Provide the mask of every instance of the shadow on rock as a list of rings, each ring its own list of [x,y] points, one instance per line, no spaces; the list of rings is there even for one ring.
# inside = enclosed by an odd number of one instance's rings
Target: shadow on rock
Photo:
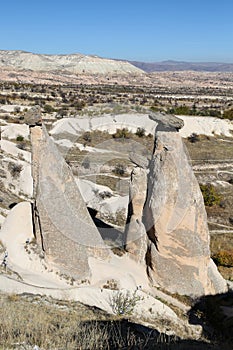
[[[123,233],[115,228],[113,226],[106,223],[102,220],[96,217],[96,216],[98,212],[94,209],[87,207],[88,211],[102,238],[109,246],[122,248],[124,245],[123,237]]]

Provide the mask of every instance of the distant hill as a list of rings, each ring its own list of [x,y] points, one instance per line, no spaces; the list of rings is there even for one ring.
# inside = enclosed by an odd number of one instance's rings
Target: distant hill
[[[197,63],[191,62],[175,61],[170,60],[166,61],[149,63],[148,62],[128,61],[136,67],[141,69],[148,73],[154,72],[169,71],[185,71],[189,70],[203,72],[233,72],[233,63],[229,63],[207,62],[199,62]]]
[[[55,71],[64,72],[68,72],[74,74],[100,74],[104,75],[109,74],[121,74],[125,75],[130,74],[135,75],[146,74],[142,70],[131,64],[127,61],[118,61],[110,59],[101,58],[97,56],[85,55],[77,53],[76,54],[60,55],[37,54],[23,51],[12,51],[0,50],[0,68],[5,68],[7,67],[19,70],[25,70],[49,72]]]

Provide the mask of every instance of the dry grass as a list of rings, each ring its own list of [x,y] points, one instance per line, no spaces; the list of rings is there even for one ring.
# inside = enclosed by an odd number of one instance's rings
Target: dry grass
[[[226,160],[233,159],[233,150],[232,143],[230,142],[225,142],[221,141],[221,137],[208,137],[200,135],[200,141],[193,143],[189,142],[186,138],[184,141],[189,153],[191,159],[196,162],[205,161],[218,160],[221,162]],[[232,139],[228,140],[226,141],[232,141]],[[228,139],[225,136],[224,139]]]
[[[91,350],[104,349],[108,350],[127,349],[155,349],[160,350],[205,349],[218,349],[203,341],[197,341],[190,339],[183,340],[176,336],[163,333],[151,328],[136,324],[120,317],[113,317],[96,308],[86,306],[77,302],[61,301],[46,297],[37,295],[24,294],[20,295],[15,294],[11,295],[0,295],[1,318],[0,319],[0,349],[32,349],[36,345],[45,350]],[[166,323],[167,327],[173,326]],[[158,324],[163,321],[157,320]]]
[[[152,349],[151,345],[161,343],[159,349],[165,349],[162,344],[170,340],[170,337],[159,333],[148,328],[130,323],[126,320],[107,315],[103,311],[83,305],[77,302],[60,301],[45,297],[28,295],[18,295],[14,294],[8,296],[4,295],[0,295],[1,316],[0,321],[0,349],[31,349],[35,345],[47,350],[75,350],[81,349],[85,350],[114,349]],[[138,327],[142,328],[139,333]]]
[[[54,305],[42,302],[43,298],[37,297],[32,300],[23,298],[15,294],[7,296],[1,296],[0,301],[1,308],[0,331],[0,346],[9,347],[16,343],[20,344],[37,345],[44,349],[104,349],[107,342],[108,336],[105,329],[99,329],[97,319],[97,315],[86,307],[81,306],[77,303],[76,308],[72,308],[72,303],[69,308],[63,302],[63,305],[56,304],[54,300]],[[85,318],[94,321],[88,325],[84,323]],[[103,313],[99,313],[99,318],[103,317]]]

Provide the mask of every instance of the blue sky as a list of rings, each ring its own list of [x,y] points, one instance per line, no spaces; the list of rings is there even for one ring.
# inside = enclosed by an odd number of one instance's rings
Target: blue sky
[[[46,0],[9,0],[1,2],[0,38],[0,49],[7,50],[13,50],[17,49],[39,53],[58,54],[65,54],[77,52],[87,54],[95,54],[102,57],[107,57],[146,61],[159,61],[171,59],[175,60],[198,61],[212,61],[233,62],[233,0],[223,0],[219,1],[213,0],[140,0],[101,0],[97,1],[89,0],[68,0],[64,1]]]

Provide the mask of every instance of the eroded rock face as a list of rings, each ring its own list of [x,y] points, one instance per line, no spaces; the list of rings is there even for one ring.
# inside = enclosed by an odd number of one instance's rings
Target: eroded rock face
[[[153,282],[158,285],[171,292],[189,295],[201,295],[211,293],[219,293],[226,290],[226,283],[217,270],[213,268],[210,257],[209,242],[209,233],[207,223],[207,218],[202,195],[197,181],[195,177],[190,164],[181,138],[178,133],[159,131],[156,134],[156,147],[151,162],[148,183],[148,191],[147,200],[145,208],[145,216],[146,228],[150,242],[148,246],[147,255],[147,261],[149,274]]]
[[[154,121],[158,124],[156,128],[157,131],[177,131],[183,127],[184,125],[184,121],[174,115],[171,115],[160,112],[156,112],[158,113],[151,113],[149,116],[150,119]]]
[[[37,106],[34,106],[27,111],[24,117],[24,122],[30,126],[42,125],[41,112],[40,106],[36,105]]]
[[[90,271],[88,261],[88,257],[95,257],[103,259],[107,259],[111,254],[109,250],[105,245],[89,214],[79,190],[76,184],[71,171],[47,133],[45,127],[37,127],[31,128],[31,134],[33,161],[33,171],[34,187],[35,209],[36,237],[38,242],[44,251],[47,261],[56,266],[61,273],[77,279],[85,279],[89,277]]]
[[[195,296],[225,292],[227,288],[225,281],[210,258],[209,239],[209,233],[207,223],[207,217],[201,192],[190,163],[187,152],[180,136],[176,131],[181,125],[178,118],[171,120],[165,130],[163,125],[167,121],[156,120],[159,126],[156,131],[155,149],[149,165],[149,175],[145,166],[135,168],[131,176],[128,220],[126,228],[126,248],[132,258],[142,264],[146,264],[148,275],[153,285],[161,287],[173,293]]]
[[[141,263],[145,263],[145,252],[147,248],[147,236],[145,227],[143,223],[143,212],[144,204],[146,199],[147,187],[147,170],[139,167],[135,167],[131,175],[130,189],[129,196],[129,201],[128,216],[125,234],[126,239],[125,243],[126,249],[130,254],[133,259]]]

